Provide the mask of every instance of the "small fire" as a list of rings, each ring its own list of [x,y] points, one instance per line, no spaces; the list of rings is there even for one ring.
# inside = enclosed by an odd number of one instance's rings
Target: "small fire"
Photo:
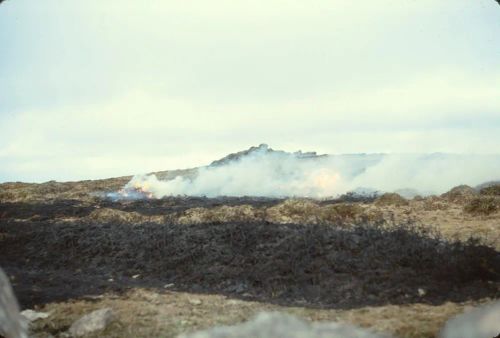
[[[124,198],[143,198],[150,199],[154,198],[154,194],[146,189],[145,187],[136,187],[138,186],[131,188],[124,188],[119,190],[118,193]]]
[[[154,195],[150,190],[150,184],[147,182],[135,182],[132,189],[136,192],[144,195],[148,198],[153,198],[154,196]]]
[[[146,178],[141,176],[137,176],[132,179],[128,184],[117,192],[117,197],[127,199],[151,199],[156,198],[152,190],[152,186],[150,182],[148,182]]]
[[[309,191],[308,197],[312,197],[323,198],[325,197],[334,196],[341,190],[341,186],[342,182],[340,174],[330,168],[320,168],[320,169],[312,171],[305,179],[302,185],[301,191]]]
[[[307,174],[292,181],[287,184],[288,189],[293,192],[297,191],[298,192],[292,195],[316,198],[322,198],[336,196],[341,190],[342,181],[339,173],[329,168],[320,168],[312,171]]]
[[[319,188],[324,191],[333,191],[334,188],[336,188],[340,180],[340,176],[338,172],[333,172],[327,169],[321,169],[315,172],[314,172],[311,180],[314,186]]]

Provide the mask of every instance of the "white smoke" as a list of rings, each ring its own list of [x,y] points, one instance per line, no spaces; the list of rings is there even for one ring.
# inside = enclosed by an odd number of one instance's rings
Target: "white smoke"
[[[145,197],[157,198],[181,195],[214,197],[219,196],[253,196],[286,197],[294,196],[319,198],[334,197],[352,191],[369,191],[390,192],[404,189],[422,194],[442,193],[460,184],[475,185],[500,178],[500,156],[492,155],[453,155],[443,154],[421,155],[391,155],[375,154],[367,155],[305,156],[301,153],[289,153],[269,150],[266,146],[261,146],[243,155],[218,164],[199,168],[195,177],[178,176],[171,180],[158,180],[155,175],[139,175],[134,177],[117,196],[132,198]]]

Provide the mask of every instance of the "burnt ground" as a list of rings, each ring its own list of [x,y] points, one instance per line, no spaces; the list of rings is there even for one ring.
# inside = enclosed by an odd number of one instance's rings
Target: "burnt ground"
[[[348,229],[335,226],[261,223],[143,224],[126,224],[77,222],[48,224],[41,221],[2,224],[0,230],[3,234],[1,264],[7,271],[16,276],[16,286],[21,303],[27,307],[45,302],[58,301],[106,291],[121,291],[138,284],[130,277],[141,274],[141,286],[161,286],[167,283],[174,283],[182,290],[244,294],[262,301],[271,301],[294,305],[305,302],[309,306],[350,308],[369,305],[398,304],[419,301],[435,303],[492,297],[496,295],[496,287],[490,282],[499,280],[500,257],[496,250],[475,242],[449,242],[427,229],[410,225],[402,225],[386,229],[382,226],[360,224]],[[419,288],[427,289],[426,297],[420,298],[414,292]],[[109,278],[114,280],[110,287]]]
[[[0,264],[13,280],[13,286],[23,308],[38,308],[109,294],[126,298],[130,291],[147,288],[161,294],[169,283],[168,291],[218,295],[240,300],[308,309],[352,310],[388,306],[412,307],[416,304],[434,306],[498,298],[500,281],[500,255],[491,238],[456,239],[442,235],[438,227],[423,224],[410,217],[403,222],[392,217],[390,222],[383,217],[373,217],[373,211],[358,217],[352,213],[384,208],[368,200],[354,201],[334,200],[315,203],[308,200],[299,202],[260,198],[167,198],[159,200],[113,201],[89,195],[84,198],[57,198],[57,190],[54,197],[45,201],[38,199],[1,200],[0,205]],[[488,224],[499,224],[496,214],[484,220]],[[498,227],[493,227],[489,235],[498,235]],[[309,218],[318,212],[326,219]],[[404,212],[414,207],[410,204]]]

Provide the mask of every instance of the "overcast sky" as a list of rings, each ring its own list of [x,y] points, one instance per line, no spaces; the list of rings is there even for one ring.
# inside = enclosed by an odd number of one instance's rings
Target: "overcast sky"
[[[492,0],[376,0],[372,1],[328,0],[309,1],[279,0],[226,1],[108,0],[63,1],[59,0],[9,0],[0,5],[0,181],[22,180],[27,181],[63,180],[105,177],[207,164],[214,159],[264,142],[277,149],[315,151],[326,153],[378,152],[419,152],[500,153],[500,7]]]

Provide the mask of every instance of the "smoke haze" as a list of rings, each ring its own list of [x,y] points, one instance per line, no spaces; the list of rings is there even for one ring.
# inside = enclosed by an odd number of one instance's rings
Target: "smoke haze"
[[[124,187],[121,194],[127,197],[138,197],[142,196],[160,198],[166,196],[182,195],[215,197],[222,196],[309,197],[316,198],[334,197],[349,192],[365,193],[370,192],[399,192],[406,196],[418,194],[425,195],[442,193],[460,184],[475,185],[500,178],[500,156],[496,155],[408,154],[364,154],[319,156],[314,153],[291,153],[271,150],[265,144],[238,154],[233,154],[208,166],[198,168],[195,177],[178,176],[171,180],[159,180],[154,174],[136,176]]]

